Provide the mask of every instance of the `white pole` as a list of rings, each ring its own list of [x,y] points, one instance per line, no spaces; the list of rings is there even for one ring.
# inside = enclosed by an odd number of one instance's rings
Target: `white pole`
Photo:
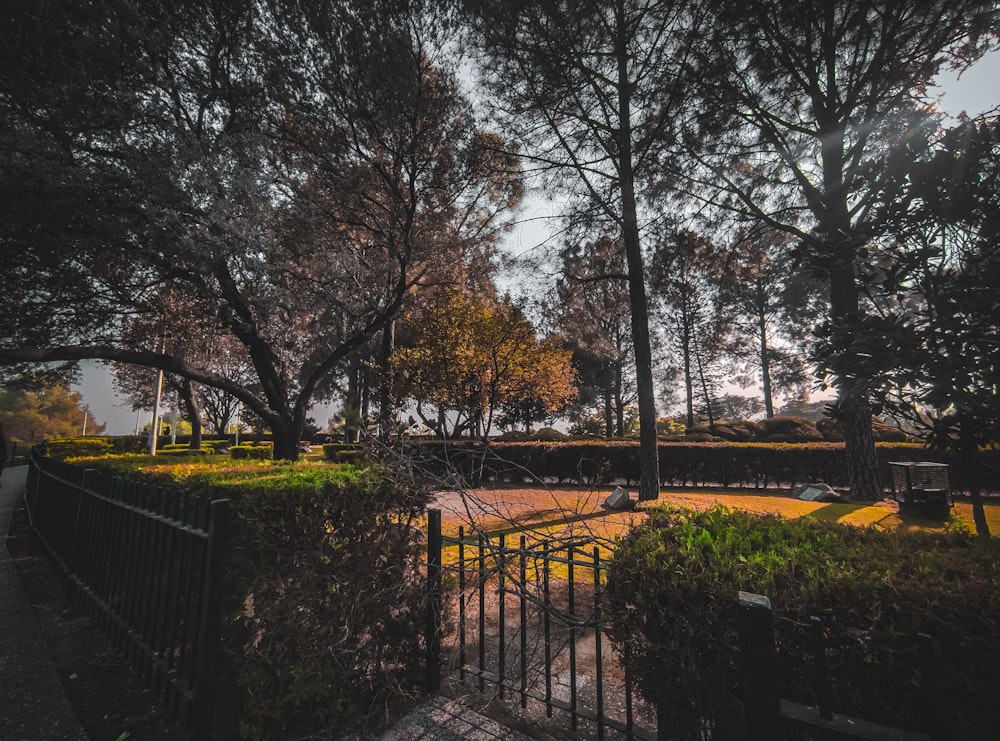
[[[157,440],[159,430],[158,421],[162,392],[162,386],[164,373],[161,369],[158,374],[153,412],[149,445],[149,452],[151,456],[156,456]]]
[[[139,435],[140,427],[141,409],[136,409],[137,415],[134,435],[137,436]]]
[[[86,436],[87,424],[88,412],[85,408],[84,413],[84,417],[82,430],[81,437]]]

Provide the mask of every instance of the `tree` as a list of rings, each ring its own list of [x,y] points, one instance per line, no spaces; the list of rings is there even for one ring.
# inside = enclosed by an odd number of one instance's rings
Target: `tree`
[[[621,236],[627,267],[624,277],[629,291],[640,424],[640,499],[656,499],[659,487],[655,422],[656,418],[648,312],[637,185],[643,182],[666,140],[674,108],[686,99],[676,65],[694,42],[694,33],[679,33],[689,12],[689,5],[658,0],[573,3],[493,0],[466,0],[475,37],[486,57],[481,67],[511,129],[517,132],[530,162],[556,179],[583,204],[586,219],[601,224],[601,231]]]
[[[508,300],[498,300],[453,290],[442,292],[437,301],[420,313],[408,317],[407,331],[412,340],[397,349],[390,361],[393,387],[398,398],[415,400],[420,418],[440,435],[456,436],[466,430],[485,439],[489,435],[498,412],[505,410],[508,423],[523,423],[526,427],[537,418],[551,416],[575,398],[575,372],[570,361],[571,354],[557,337],[539,338],[521,310]],[[436,418],[426,417],[423,404],[433,404],[437,410]]]
[[[595,402],[601,405],[605,437],[626,435],[626,408],[635,402],[635,386],[628,376],[634,377],[628,287],[622,279],[606,276],[623,274],[625,268],[621,241],[605,237],[584,244],[574,243],[562,249],[562,276],[557,282],[558,306],[549,310],[556,313],[556,325],[572,347],[573,359],[581,384],[577,405],[579,410],[572,415],[579,424],[587,416]]]
[[[1000,260],[996,248],[1000,228],[1000,118],[966,122],[946,132],[923,160],[906,168],[903,184],[906,197],[890,207],[901,247],[892,260],[884,260],[878,266],[883,287],[898,299],[891,309],[872,321],[871,343],[854,351],[860,358],[871,358],[872,377],[881,369],[878,399],[893,413],[907,420],[932,446],[955,451],[968,472],[976,528],[979,535],[990,536],[975,468],[980,448],[1000,441],[1000,309],[996,288],[1000,281]]]
[[[6,388],[0,391],[0,423],[9,441],[26,445],[34,444],[46,439],[74,438],[83,432],[86,417],[86,430],[89,435],[101,435],[105,429],[105,424],[99,423],[92,416],[80,393],[71,392],[67,384],[58,384],[29,390],[21,388]]]
[[[255,377],[251,363],[244,349],[214,316],[212,304],[190,295],[167,289],[155,298],[155,314],[134,316],[125,329],[124,342],[129,345],[150,347],[169,355],[181,358],[189,365],[209,369],[230,380],[252,388]],[[163,390],[175,393],[183,405],[185,416],[191,425],[190,448],[201,448],[203,416],[208,417],[215,432],[224,434],[228,423],[236,409],[237,400],[232,395],[206,385],[194,383],[190,378],[174,374],[163,374]],[[158,373],[144,366],[115,363],[113,367],[116,388],[130,403],[133,410],[152,409],[156,403]]]
[[[2,268],[16,294],[3,308],[20,320],[0,341],[0,363],[94,357],[154,367],[232,395],[272,428],[276,457],[295,459],[310,403],[342,371],[351,354],[389,326],[436,267],[489,247],[499,216],[518,198],[519,187],[498,160],[496,139],[478,127],[450,72],[432,63],[435,47],[432,24],[426,15],[389,0],[362,7],[346,2],[317,3],[306,13],[294,3],[202,7],[178,2],[133,8],[108,0],[80,18],[50,3],[20,8],[10,27],[2,99],[5,141],[28,144],[3,160],[3,192],[14,193],[17,179],[26,178],[28,215],[14,214],[3,226],[4,249],[22,258]],[[150,342],[128,342],[125,330],[134,316],[156,314],[158,296],[167,289],[203,307],[240,346],[256,375],[252,385]],[[41,40],[61,53],[40,66],[33,46]],[[56,213],[38,213],[35,200],[65,207]],[[55,311],[50,306],[53,293],[66,298]]]
[[[718,415],[715,402],[719,389],[719,357],[726,328],[718,311],[717,287],[726,266],[717,246],[711,239],[688,230],[678,230],[669,235],[658,244],[653,263],[652,280],[657,296],[664,306],[664,330],[669,343],[680,357],[684,384],[687,428],[694,428],[696,409],[708,419],[709,427],[713,426]]]
[[[817,320],[815,299],[823,287],[795,269],[787,247],[791,239],[787,234],[764,228],[738,231],[731,246],[719,293],[719,304],[726,321],[732,329],[726,342],[726,350],[736,361],[755,370],[762,389],[764,410],[767,418],[775,415],[775,391],[798,397],[809,377],[801,349],[812,325]],[[750,372],[736,376],[743,387],[750,385]]]
[[[827,281],[830,300],[826,338],[836,351],[824,354],[827,373],[839,396],[834,411],[844,424],[849,474],[854,495],[867,500],[881,496],[870,421],[872,410],[848,348],[867,313],[859,267],[873,244],[886,236],[887,224],[878,218],[880,201],[899,195],[887,191],[894,160],[913,158],[907,146],[912,134],[933,121],[921,96],[945,61],[966,63],[983,49],[976,45],[983,31],[995,27],[998,12],[992,3],[847,0],[784,2],[718,0],[713,34],[691,72],[705,100],[691,128],[697,141],[690,167],[674,176],[687,176],[689,188],[713,203],[793,234],[802,263]]]

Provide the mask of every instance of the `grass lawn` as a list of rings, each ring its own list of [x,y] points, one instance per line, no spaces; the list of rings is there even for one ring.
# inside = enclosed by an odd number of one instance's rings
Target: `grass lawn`
[[[459,527],[473,524],[490,534],[537,533],[541,530],[551,533],[580,531],[611,539],[625,532],[633,521],[644,516],[641,510],[629,512],[609,512],[600,506],[612,488],[598,490],[572,486],[555,486],[548,488],[515,487],[470,489],[462,493],[447,491],[437,493],[432,505],[442,510],[443,529],[445,536],[456,536]],[[790,496],[788,491],[769,490],[757,492],[745,489],[664,489],[657,503],[701,510],[720,504],[750,512],[771,513],[790,518],[806,517],[885,529],[919,529],[943,532],[949,520],[922,517],[915,514],[901,514],[892,500],[873,503],[828,503],[806,502]],[[971,506],[965,499],[955,503],[950,521],[960,523],[974,531]],[[986,504],[986,512],[992,533],[1000,536],[1000,501]]]
[[[595,543],[580,550],[580,558],[590,559],[595,544],[603,561],[610,556],[617,537],[625,534],[633,524],[646,516],[642,509],[612,513],[600,506],[612,487],[598,490],[571,486],[555,486],[547,488],[512,487],[469,489],[463,492],[443,491],[436,493],[431,506],[442,510],[442,535],[455,538],[463,526],[466,540],[476,526],[488,536],[495,547],[503,533],[506,548],[517,548],[522,534],[529,549],[536,543],[557,538],[591,538]],[[749,512],[776,514],[787,518],[809,517],[821,520],[886,529],[917,529],[942,532],[949,523],[960,523],[974,532],[971,506],[966,500],[956,503],[948,520],[928,518],[912,514],[901,515],[894,500],[872,503],[828,503],[806,502],[790,496],[788,491],[769,490],[756,492],[745,489],[662,489],[658,503],[700,510],[720,504]],[[994,536],[1000,536],[1000,501],[986,505],[987,518]],[[444,566],[455,566],[458,561],[458,546],[446,544],[441,554]],[[554,565],[553,576],[564,576],[565,566]],[[466,550],[466,558],[471,558],[476,550]]]

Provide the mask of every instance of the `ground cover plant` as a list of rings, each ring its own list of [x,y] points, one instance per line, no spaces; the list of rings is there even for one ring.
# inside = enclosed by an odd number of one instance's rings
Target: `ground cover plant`
[[[995,540],[974,538],[964,531],[945,535],[848,527],[803,518],[796,520],[738,512],[719,507],[699,512],[666,507],[655,510],[617,546],[610,566],[606,593],[614,640],[645,698],[664,707],[675,738],[695,738],[706,723],[723,738],[741,737],[741,680],[737,635],[737,591],[742,590],[768,595],[775,609],[782,697],[813,704],[807,648],[809,616],[818,614],[827,624],[830,669],[838,711],[910,729],[921,722],[918,685],[922,678],[916,634],[928,633],[936,643],[935,680],[949,738],[993,739],[1000,720],[995,667],[1000,659],[1000,648],[992,638],[1000,628],[1000,548]]]

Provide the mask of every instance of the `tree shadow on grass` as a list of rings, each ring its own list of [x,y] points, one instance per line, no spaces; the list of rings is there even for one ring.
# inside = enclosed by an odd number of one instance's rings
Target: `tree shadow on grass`
[[[867,505],[852,503],[829,503],[802,516],[820,521],[827,522],[838,522],[848,515],[862,509]]]
[[[871,503],[829,503],[803,516],[824,522],[835,522],[860,526],[873,526],[887,530],[897,529],[900,525],[900,520],[897,512],[893,509],[879,509],[877,517],[851,520],[851,516],[862,511],[874,509]]]

